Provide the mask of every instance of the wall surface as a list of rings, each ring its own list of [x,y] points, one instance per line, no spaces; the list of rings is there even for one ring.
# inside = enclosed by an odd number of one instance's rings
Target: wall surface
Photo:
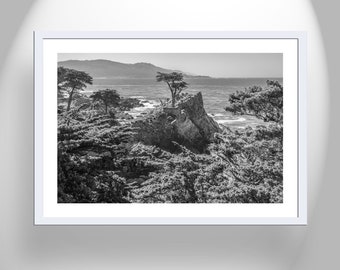
[[[339,217],[336,198],[340,185],[337,175],[337,158],[339,150],[339,126],[337,117],[339,110],[336,105],[339,95],[336,86],[338,74],[337,65],[339,61],[339,40],[335,35],[339,21],[336,11],[340,7],[334,0],[312,0],[313,7],[307,0],[278,0],[178,1],[152,1],[61,0],[57,1],[3,0],[0,4],[0,25],[2,36],[0,47],[0,150],[0,180],[1,185],[0,208],[1,219],[0,228],[0,269],[186,269],[332,269],[337,263],[337,244],[339,240]],[[59,226],[33,227],[33,95],[32,30],[307,30],[309,35],[309,65],[308,69],[309,95],[308,123],[309,199],[309,225],[305,227],[285,226],[226,226],[222,227],[186,226],[101,227],[89,226]],[[327,83],[327,73],[321,36],[325,41],[326,54],[329,70],[330,92]],[[321,35],[314,12],[313,5],[321,26]]]
[[[339,175],[340,129],[339,121],[340,109],[338,102],[340,98],[340,94],[338,84],[340,74],[339,70],[340,54],[339,50],[340,46],[340,38],[338,34],[338,27],[340,22],[338,12],[340,8],[340,4],[338,1],[326,0],[311,0],[319,21],[325,46],[330,86],[330,101],[329,108],[330,122],[327,140],[326,155],[323,172],[321,176],[322,185],[319,190],[319,194],[313,214],[310,218],[310,224],[307,229],[306,238],[294,265],[294,269],[333,269],[339,266],[338,254],[340,235],[339,229],[340,225],[340,216],[338,208],[339,204],[337,200],[340,187]]]

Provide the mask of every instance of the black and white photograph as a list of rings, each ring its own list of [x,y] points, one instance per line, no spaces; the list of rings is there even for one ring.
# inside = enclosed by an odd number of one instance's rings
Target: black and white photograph
[[[304,38],[297,34],[253,33],[254,38],[249,38],[247,33],[218,33],[208,36],[204,33],[145,33],[136,38],[134,33],[86,33],[72,32],[65,37],[63,33],[36,33],[36,183],[36,218],[40,223],[83,224],[275,224],[282,222],[292,224],[305,222],[305,204],[306,192],[304,164],[303,118],[304,74]]]
[[[58,142],[58,203],[283,203],[283,53],[111,53],[106,54],[86,53],[59,53],[58,58]]]

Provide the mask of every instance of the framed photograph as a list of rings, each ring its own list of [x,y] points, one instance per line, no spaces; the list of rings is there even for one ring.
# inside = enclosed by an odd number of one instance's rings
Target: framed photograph
[[[299,32],[35,32],[35,137],[35,224],[134,225],[209,225],[253,224],[302,225],[307,224],[306,124],[306,34]]]

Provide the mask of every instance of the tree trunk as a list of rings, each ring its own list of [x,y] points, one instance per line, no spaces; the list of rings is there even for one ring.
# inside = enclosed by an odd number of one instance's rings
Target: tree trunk
[[[175,98],[173,94],[172,96],[172,106],[174,109],[175,105]]]
[[[71,104],[74,91],[74,88],[73,88],[70,93],[68,101],[67,110],[68,112],[70,109]]]
[[[175,96],[174,92],[171,92],[172,102],[172,106],[174,109],[175,105]]]
[[[166,82],[168,86],[171,93],[172,103],[172,107],[175,107],[175,98],[174,89],[170,86],[169,82]]]

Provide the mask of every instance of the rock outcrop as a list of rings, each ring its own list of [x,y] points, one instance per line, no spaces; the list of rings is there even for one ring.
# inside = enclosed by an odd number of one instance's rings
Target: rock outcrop
[[[180,101],[175,108],[165,107],[152,113],[142,120],[135,121],[133,125],[138,128],[136,138],[144,143],[158,146],[161,148],[174,152],[179,151],[178,146],[172,142],[174,141],[185,146],[194,152],[203,153],[207,145],[212,139],[214,134],[221,131],[219,126],[205,111],[201,92],[200,92],[193,96],[191,95]]]

